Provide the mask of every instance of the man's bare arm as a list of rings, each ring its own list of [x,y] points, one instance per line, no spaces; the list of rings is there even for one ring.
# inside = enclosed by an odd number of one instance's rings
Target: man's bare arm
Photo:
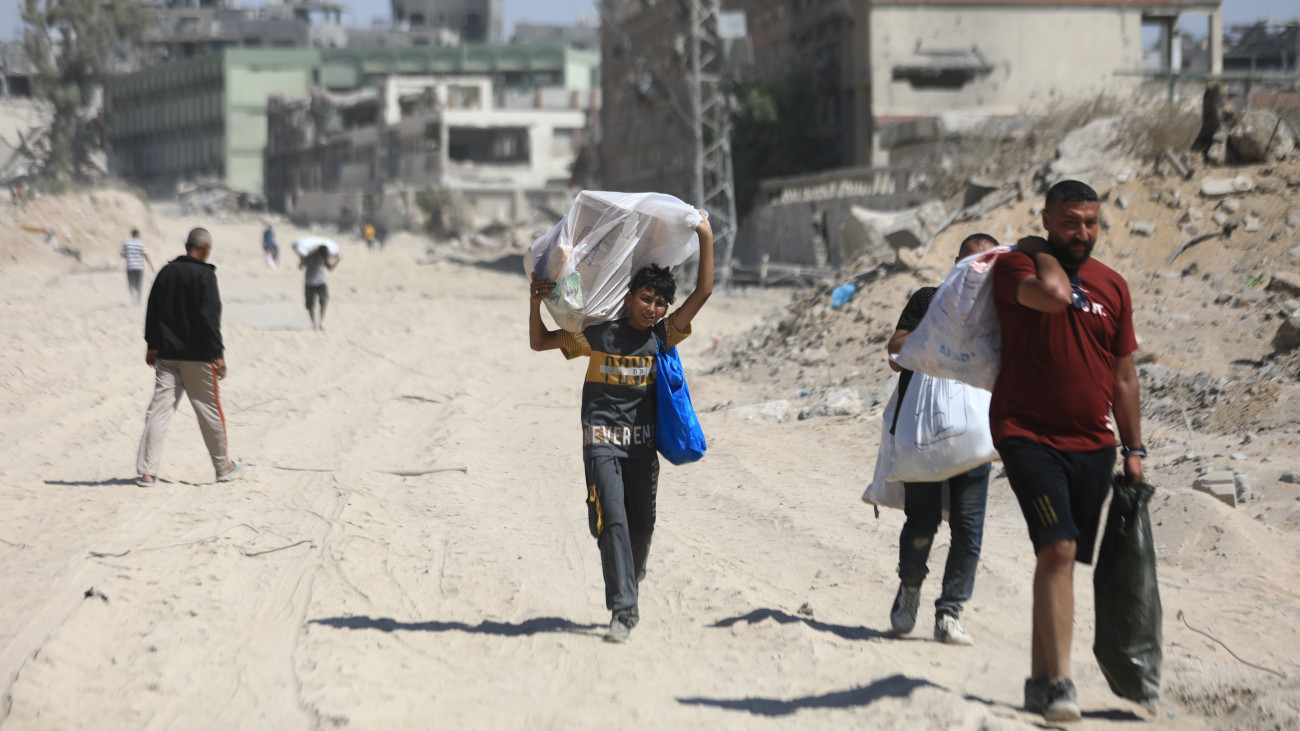
[[[1072,302],[1072,293],[1069,278],[1059,261],[1052,255],[1045,240],[1038,237],[1026,237],[1017,242],[1020,250],[1031,257],[1035,263],[1038,274],[1026,278],[1020,282],[1016,295],[1017,304],[1052,315],[1064,311]]]
[[[1140,386],[1132,356],[1128,355],[1116,359],[1114,370],[1115,381],[1113,410],[1121,441],[1124,446],[1135,448],[1143,445],[1141,432],[1140,395]],[[1141,457],[1135,455],[1124,458],[1124,471],[1131,484],[1143,482],[1144,476]]]
[[[898,354],[912,331],[903,329],[897,329],[893,334],[887,346],[887,353],[891,356]],[[892,357],[888,359],[888,364],[891,369],[896,372],[900,372],[904,370]]]

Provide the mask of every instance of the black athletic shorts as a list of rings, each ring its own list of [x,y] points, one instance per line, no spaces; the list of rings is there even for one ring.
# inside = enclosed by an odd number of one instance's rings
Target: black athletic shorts
[[[1109,492],[1116,455],[1115,447],[1085,452],[1065,452],[1025,437],[1007,437],[997,445],[1008,479],[1026,520],[1030,537],[1036,551],[1049,544],[1064,540],[1075,540],[1077,545],[1076,562],[1091,564],[1103,504]]]
[[[317,300],[319,300],[321,306],[325,306],[329,300],[327,284],[321,284],[319,285],[309,285],[305,287],[305,294],[306,308],[309,310],[313,309]]]

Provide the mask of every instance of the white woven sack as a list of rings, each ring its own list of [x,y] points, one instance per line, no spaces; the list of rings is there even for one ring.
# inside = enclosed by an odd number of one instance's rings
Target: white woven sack
[[[695,228],[703,218],[695,207],[667,194],[581,191],[566,216],[547,233],[533,242],[524,261],[525,273],[539,279],[555,280],[557,287],[544,303],[559,328],[578,333],[590,325],[619,318],[632,276],[648,264],[672,267],[682,263],[698,250],[699,243]]]
[[[910,334],[894,360],[905,369],[937,377],[957,380],[988,391],[992,390],[1000,366],[1001,356],[1000,328],[994,302],[992,269],[997,257],[1016,248],[1004,245],[962,259],[946,277],[936,292],[922,321]]]
[[[995,459],[997,454],[992,442],[988,418],[991,393],[950,379],[935,378],[926,374],[915,373],[902,400],[893,435],[894,451],[890,461],[892,470],[888,478],[905,482],[938,482],[963,473]]]
[[[891,462],[894,451],[894,439],[890,432],[890,424],[898,403],[898,390],[896,386],[882,414],[882,430],[873,479],[862,495],[863,503],[900,510],[904,509],[904,486],[902,482],[888,478],[892,470]]]

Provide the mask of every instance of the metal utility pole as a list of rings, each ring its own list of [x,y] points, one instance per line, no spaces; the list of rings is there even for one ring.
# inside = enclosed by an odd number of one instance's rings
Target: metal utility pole
[[[736,210],[730,139],[731,128],[725,69],[724,38],[720,0],[689,0],[690,96],[695,148],[694,177],[694,195],[699,204],[710,213],[717,263],[721,268],[723,289],[731,286],[732,260],[736,230]]]
[[[613,0],[598,0],[597,7],[602,19],[611,29],[642,71],[648,75],[655,85],[664,90],[667,102],[693,133],[694,155],[693,203],[708,211],[714,235],[716,266],[720,267],[723,288],[731,285],[732,261],[737,224],[730,140],[731,128],[727,88],[725,42],[744,35],[743,13],[722,13],[719,0],[679,0],[688,12],[687,41],[690,73],[686,81],[690,110],[683,110],[677,103],[672,90],[665,86],[616,19]]]

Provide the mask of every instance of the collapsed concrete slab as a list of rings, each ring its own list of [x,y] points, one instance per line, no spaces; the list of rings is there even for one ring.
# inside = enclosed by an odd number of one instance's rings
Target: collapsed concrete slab
[[[1237,482],[1235,473],[1231,471],[1219,471],[1208,473],[1196,479],[1193,485],[1193,489],[1210,494],[1231,507],[1237,507]]]
[[[912,249],[925,246],[941,229],[946,222],[948,216],[945,206],[940,201],[931,201],[917,208],[900,212],[884,233],[886,241],[896,250],[903,249]]]

